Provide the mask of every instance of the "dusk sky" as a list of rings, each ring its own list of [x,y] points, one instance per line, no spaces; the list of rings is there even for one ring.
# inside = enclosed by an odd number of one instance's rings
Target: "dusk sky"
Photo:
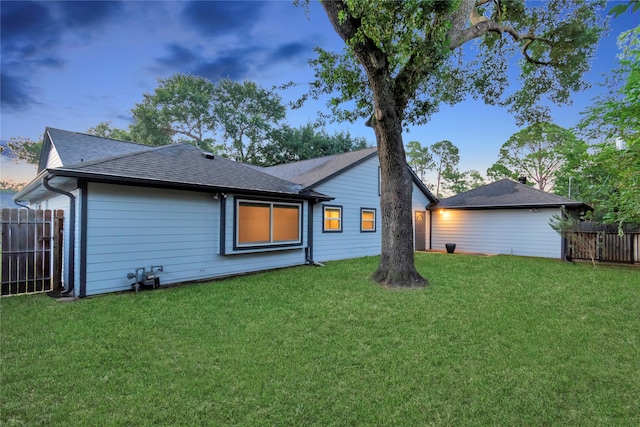
[[[215,81],[223,76],[239,81],[252,80],[267,88],[292,81],[302,84],[296,89],[279,92],[285,103],[296,99],[314,75],[307,61],[314,56],[313,48],[317,46],[334,51],[341,51],[343,44],[332,28],[319,3],[312,1],[306,14],[304,7],[295,7],[290,0],[261,2],[241,1],[192,1],[188,2],[150,1],[94,2],[90,1],[38,2],[3,0],[0,4],[2,17],[1,28],[1,122],[0,140],[4,143],[12,137],[40,138],[46,126],[81,132],[103,121],[110,121],[113,126],[126,129],[131,121],[130,109],[157,86],[157,80],[181,72],[203,76]],[[460,148],[460,170],[477,169],[482,173],[497,160],[499,148],[518,129],[512,116],[501,108],[485,106],[481,101],[468,100],[453,107],[443,106],[427,125],[412,128],[404,137],[405,143],[416,139],[426,146],[446,138]],[[603,90],[595,84],[603,80],[602,75],[616,66],[616,38],[622,32],[640,24],[640,14],[627,12],[613,21],[609,35],[600,42],[593,68],[586,77],[594,86],[591,90],[575,95],[573,105],[553,109],[554,122],[565,127],[573,127],[590,100]],[[34,166],[15,166],[3,156],[0,171],[2,180],[28,181],[36,175]],[[316,114],[325,105],[318,101],[298,110],[288,110],[287,121],[290,125],[299,126],[315,120]],[[375,144],[374,132],[362,123],[339,123],[328,126],[327,131],[348,130],[352,135],[365,137],[371,145]]]

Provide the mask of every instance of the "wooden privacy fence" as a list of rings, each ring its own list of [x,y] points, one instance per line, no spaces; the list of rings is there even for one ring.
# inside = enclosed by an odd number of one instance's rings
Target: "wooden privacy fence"
[[[10,209],[4,208],[1,213],[2,238],[0,242],[2,263],[1,278],[1,296],[44,292],[58,290],[61,286],[63,210],[42,210]]]
[[[635,263],[640,263],[640,232],[626,232],[621,236],[617,232],[597,231],[580,231],[567,233],[567,237],[571,257],[575,259],[582,259],[606,262]]]

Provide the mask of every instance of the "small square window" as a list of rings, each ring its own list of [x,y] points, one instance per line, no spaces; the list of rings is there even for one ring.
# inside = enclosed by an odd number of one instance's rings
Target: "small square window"
[[[361,208],[361,232],[376,232],[376,210],[368,208]]]
[[[324,206],[323,209],[324,215],[323,228],[323,232],[342,232],[342,207],[336,206]]]

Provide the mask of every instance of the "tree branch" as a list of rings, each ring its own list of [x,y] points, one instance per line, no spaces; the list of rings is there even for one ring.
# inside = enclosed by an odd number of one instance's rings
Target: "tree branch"
[[[351,40],[355,37],[362,26],[361,20],[350,15],[346,4],[340,0],[333,1],[323,1],[321,3],[337,33],[345,42],[353,48],[355,54],[363,65],[368,73],[373,72],[378,72],[386,68],[387,63],[385,55],[371,39],[365,36],[362,36],[363,41],[354,44]],[[342,13],[343,18],[339,17]]]
[[[512,27],[508,25],[502,25],[488,19],[487,20],[466,28],[456,33],[452,34],[450,49],[453,50],[459,47],[463,44],[475,38],[477,38],[489,32],[494,32],[500,35],[504,33],[508,34],[516,41],[526,41],[522,48],[522,53],[527,61],[539,65],[551,65],[552,61],[541,61],[534,59],[529,55],[528,50],[533,42],[538,41],[545,43],[550,47],[553,46],[551,41],[545,38],[532,34],[521,34]]]

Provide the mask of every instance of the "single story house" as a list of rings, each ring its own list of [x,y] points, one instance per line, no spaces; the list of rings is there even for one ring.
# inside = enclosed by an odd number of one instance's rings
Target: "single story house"
[[[489,254],[503,254],[555,258],[565,258],[564,240],[549,224],[553,215],[563,216],[563,210],[577,217],[581,216],[592,208],[583,203],[539,190],[520,182],[504,179],[442,200],[429,206],[431,224],[430,248],[444,251],[446,243],[456,243],[456,251]]]
[[[13,199],[38,209],[61,209],[65,211],[62,278],[65,294],[80,297],[131,289],[138,269],[156,267],[161,285],[208,279],[295,265],[379,254],[381,245],[380,178],[377,150],[373,148],[268,168],[251,167],[201,150],[189,144],[176,144],[154,147],[46,127],[38,175]],[[417,246],[422,249],[428,240],[426,206],[438,201],[413,173],[413,208],[415,218],[420,218]]]

